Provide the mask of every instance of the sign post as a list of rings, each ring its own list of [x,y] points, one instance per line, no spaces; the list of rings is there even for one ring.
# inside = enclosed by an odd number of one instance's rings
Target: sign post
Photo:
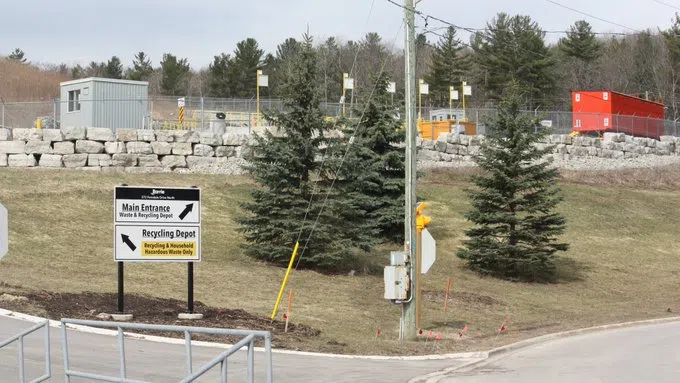
[[[201,190],[197,188],[135,187],[121,185],[114,188],[114,259],[118,264],[118,311],[124,314],[124,262],[188,262],[187,310],[191,318],[195,318],[193,300],[193,262],[201,262]]]
[[[0,204],[0,259],[2,259],[8,252],[9,233],[8,218],[8,212],[4,205]]]

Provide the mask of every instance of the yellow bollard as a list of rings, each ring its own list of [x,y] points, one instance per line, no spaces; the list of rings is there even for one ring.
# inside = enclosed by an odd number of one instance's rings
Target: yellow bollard
[[[42,129],[42,121],[41,119],[37,119],[36,122],[36,128],[38,129]]]

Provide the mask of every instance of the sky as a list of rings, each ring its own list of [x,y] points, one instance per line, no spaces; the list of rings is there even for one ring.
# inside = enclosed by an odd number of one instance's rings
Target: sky
[[[105,61],[113,55],[118,56],[126,66],[131,64],[134,54],[142,50],[151,56],[153,66],[157,66],[163,54],[168,52],[187,59],[194,69],[205,67],[220,53],[232,53],[238,41],[250,37],[255,38],[265,52],[274,52],[277,45],[289,37],[299,39],[308,28],[317,43],[331,36],[344,40],[360,40],[367,32],[378,32],[389,46],[401,49],[404,44],[402,20],[404,10],[384,0],[253,0],[249,1],[221,0],[0,0],[0,55],[7,55],[15,48],[21,48],[32,63],[61,63],[86,65],[91,61]],[[420,11],[464,27],[481,28],[499,12],[531,16],[545,30],[565,30],[578,19],[588,20],[596,32],[627,32],[650,28],[655,31],[669,27],[676,11],[680,13],[680,0],[421,0],[416,7]],[[550,2],[556,2],[620,25],[613,25],[563,8]],[[562,34],[548,34],[546,40],[554,43]],[[428,29],[444,26],[436,21],[428,21]],[[469,34],[461,31],[459,35],[464,42],[469,42]],[[425,24],[421,18],[417,24],[421,32]],[[430,41],[438,37],[430,35]]]

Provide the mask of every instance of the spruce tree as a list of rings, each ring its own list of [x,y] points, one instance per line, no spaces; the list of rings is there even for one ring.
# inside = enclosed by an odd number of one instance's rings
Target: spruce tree
[[[281,88],[284,111],[264,111],[264,117],[278,132],[267,131],[254,135],[256,142],[247,158],[248,162],[245,168],[257,184],[251,193],[251,200],[241,205],[245,214],[237,220],[246,240],[245,253],[249,256],[283,266],[287,266],[296,240],[300,242],[299,259],[301,267],[332,271],[347,267],[346,261],[351,254],[352,245],[337,234],[341,226],[350,224],[326,210],[318,217],[326,192],[323,182],[317,182],[326,143],[326,125],[320,105],[320,87],[317,58],[310,37],[305,36],[288,76]],[[309,203],[314,192],[315,198]]]
[[[104,76],[107,78],[117,79],[121,79],[123,75],[123,66],[120,60],[117,56],[112,56],[112,58],[108,60],[104,69]]]
[[[500,13],[487,24],[486,31],[477,33],[473,37],[473,46],[479,77],[478,82],[482,85],[487,97],[493,100],[498,100],[504,89],[512,83],[520,84],[529,101],[527,106],[533,108],[544,100],[552,97],[556,89],[556,82],[555,69],[556,61],[544,41],[545,33],[529,16],[516,15],[511,17],[504,13]]]
[[[26,63],[27,59],[26,60],[24,51],[19,48],[17,48],[9,54],[8,58],[11,60],[17,61],[22,63]]]
[[[449,27],[445,35],[442,36],[434,48],[431,58],[430,70],[424,80],[429,84],[430,90],[430,98],[436,105],[443,106],[448,105],[450,96],[449,87],[454,85],[459,91],[464,76],[469,69],[470,64],[469,57],[462,54],[463,47],[456,36],[456,29],[453,27]]]
[[[256,40],[252,38],[248,38],[245,40],[238,42],[233,57],[229,62],[229,73],[228,82],[229,88],[233,97],[249,98],[255,96],[256,91],[255,88],[257,70],[261,67],[264,51],[260,49]]]
[[[215,97],[229,97],[231,94],[229,86],[229,80],[228,75],[231,59],[230,55],[222,53],[221,55],[215,56],[213,61],[209,66],[208,70],[209,76],[209,95]]]
[[[595,35],[592,31],[592,27],[587,21],[579,20],[572,25],[566,37],[561,39],[558,44],[559,48],[566,56],[576,58],[585,62],[592,62],[601,56],[602,52],[602,44],[597,40]]]
[[[128,79],[138,81],[148,81],[150,77],[153,72],[153,68],[151,64],[151,61],[148,56],[143,51],[139,51],[141,52],[136,53],[133,60],[133,67],[128,72],[126,76]]]
[[[160,63],[162,72],[161,85],[161,90],[164,95],[185,95],[187,88],[188,76],[190,71],[190,67],[186,58],[179,59],[173,54],[165,53]]]
[[[471,178],[476,188],[469,191],[473,208],[464,216],[475,225],[465,232],[468,238],[457,255],[466,261],[471,268],[481,273],[511,280],[536,281],[548,281],[555,276],[554,253],[568,249],[568,245],[557,241],[556,236],[563,233],[566,223],[564,218],[554,210],[561,200],[557,183],[558,171],[541,158],[552,151],[551,147],[541,148],[534,146],[547,133],[542,129],[535,129],[539,122],[520,112],[520,99],[517,85],[513,86],[499,106],[498,115],[489,125],[489,134],[481,147],[480,154],[474,158],[482,173]]]
[[[334,201],[336,210],[344,219],[353,223],[346,234],[351,241],[366,250],[376,243],[383,242],[402,243],[404,236],[404,205],[405,151],[403,145],[405,138],[405,131],[400,120],[395,118],[398,111],[392,104],[390,95],[387,90],[388,78],[384,73],[379,76],[374,76],[371,82],[372,96],[367,98],[367,103],[359,107],[353,115],[362,116],[359,122],[344,122],[342,144],[334,148],[331,158],[332,169],[340,169],[335,185],[337,192]]]

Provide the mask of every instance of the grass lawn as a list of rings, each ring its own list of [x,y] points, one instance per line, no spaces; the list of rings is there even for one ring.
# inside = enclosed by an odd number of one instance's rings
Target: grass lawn
[[[676,288],[680,270],[680,248],[676,246],[680,203],[680,168],[656,170],[601,173],[563,172],[562,188],[566,199],[560,208],[569,221],[565,239],[572,247],[558,258],[559,282],[552,284],[530,284],[507,282],[479,276],[465,267],[455,254],[468,224],[462,215],[470,207],[463,193],[470,170],[441,170],[428,173],[419,185],[419,192],[429,201],[428,214],[434,217],[430,229],[437,241],[438,259],[424,279],[423,327],[444,336],[435,353],[480,350],[555,331],[632,320],[676,315],[680,308],[680,289]],[[0,201],[8,208],[10,217],[10,253],[0,263],[0,291],[16,293],[44,290],[55,292],[116,292],[116,268],[112,252],[113,186],[119,184],[165,186],[199,185],[202,189],[203,261],[195,267],[195,299],[213,307],[239,308],[264,317],[270,315],[285,270],[256,262],[239,252],[240,238],[233,220],[239,213],[238,202],[247,198],[251,182],[243,177],[184,174],[125,174],[58,171],[0,169]],[[289,286],[295,289],[292,321],[320,330],[322,335],[303,340],[301,349],[348,353],[395,354],[433,353],[432,343],[397,341],[400,308],[384,300],[382,275],[366,275],[359,269],[356,275],[327,276],[309,271],[293,272]],[[126,264],[126,293],[180,299],[186,296],[186,266],[182,264]],[[448,314],[443,312],[444,293],[449,276],[453,282]],[[385,258],[389,248],[376,250],[373,256]],[[462,339],[457,334],[466,324],[470,330]],[[498,330],[507,318],[507,331],[498,336]],[[382,329],[382,335],[376,339],[376,328]]]

